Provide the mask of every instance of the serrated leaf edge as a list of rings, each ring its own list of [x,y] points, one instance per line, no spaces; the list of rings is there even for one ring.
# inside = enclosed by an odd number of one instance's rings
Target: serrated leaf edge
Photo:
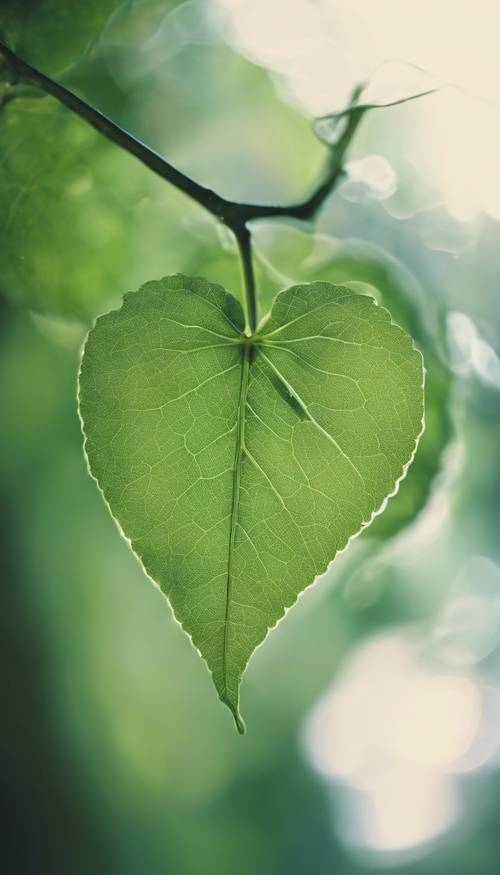
[[[77,410],[83,437],[83,453],[89,475],[94,480],[119,533],[138,562],[145,576],[161,594],[169,606],[174,620],[188,638],[193,648],[207,668],[215,687],[215,677],[207,661],[193,640],[192,636],[177,615],[171,602],[158,583],[150,576],[142,560],[133,548],[131,540],[125,533],[111,509],[97,478],[92,471],[87,449],[88,440],[81,411],[80,379],[82,372],[82,366],[88,339],[98,322],[121,311],[128,298],[144,290],[148,285],[176,277],[189,279],[218,288],[228,297],[239,303],[237,298],[219,284],[209,282],[204,277],[189,277],[179,273],[161,279],[145,282],[136,292],[129,292],[124,295],[120,306],[97,317],[85,337],[81,347],[80,362],[77,378]],[[363,295],[376,307],[387,315],[389,323],[404,335],[408,339],[410,348],[420,358],[422,367],[422,408],[421,427],[415,439],[413,450],[392,490],[383,500],[367,521],[363,521],[358,530],[348,537],[343,547],[339,548],[323,570],[312,579],[297,595],[290,604],[284,606],[283,612],[273,625],[269,626],[263,640],[256,645],[242,672],[239,687],[251,657],[266,641],[269,635],[282,621],[303,595],[314,586],[327,574],[338,555],[344,553],[352,542],[372,523],[374,519],[383,513],[389,500],[396,495],[415,457],[421,437],[425,429],[425,404],[424,400],[426,371],[422,354],[404,328],[392,320],[390,312],[368,295]],[[238,689],[238,699],[233,705],[230,701],[219,696],[220,701],[228,707],[233,716],[237,730],[242,736],[246,731],[246,726],[240,714]],[[281,291],[275,296],[271,312],[280,296],[297,286],[307,286],[307,283],[296,283],[290,287]],[[324,282],[325,284],[336,285],[336,289],[344,289],[354,295],[353,290],[343,286]],[[260,326],[264,327],[267,318]]]

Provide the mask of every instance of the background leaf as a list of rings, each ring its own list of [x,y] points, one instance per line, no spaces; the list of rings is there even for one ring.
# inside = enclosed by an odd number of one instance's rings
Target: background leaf
[[[42,66],[46,72],[57,72],[68,65],[75,62],[106,22],[110,14],[117,5],[116,0],[86,0],[85,4],[76,0],[66,0],[62,3],[57,0],[2,0],[0,11],[0,33],[3,39],[7,40],[10,46],[34,66]]]

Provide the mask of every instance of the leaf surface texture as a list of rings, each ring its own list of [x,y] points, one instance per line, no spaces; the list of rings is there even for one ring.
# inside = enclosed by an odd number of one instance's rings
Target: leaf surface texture
[[[122,308],[99,318],[86,343],[80,375],[80,407],[89,465],[117,522],[148,573],[168,598],[178,619],[209,666],[219,697],[231,708],[240,731],[239,694],[240,678],[253,651],[306,587],[325,571],[339,550],[373,518],[404,474],[423,426],[423,361],[409,338],[372,299],[324,281],[295,286],[277,295],[270,317],[252,340],[245,339],[243,313],[237,300],[217,285],[179,275],[147,284],[125,298]]]

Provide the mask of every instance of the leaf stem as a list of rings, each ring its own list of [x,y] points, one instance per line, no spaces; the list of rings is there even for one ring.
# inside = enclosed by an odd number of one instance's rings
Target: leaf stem
[[[234,231],[238,245],[242,269],[245,303],[246,333],[250,336],[256,331],[258,319],[258,311],[255,278],[253,267],[251,230],[243,223],[241,227],[234,229]]]

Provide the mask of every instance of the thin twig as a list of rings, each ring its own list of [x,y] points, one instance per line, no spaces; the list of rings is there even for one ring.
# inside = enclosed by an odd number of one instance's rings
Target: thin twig
[[[238,221],[245,223],[256,219],[278,217],[288,217],[305,221],[313,219],[325,201],[332,192],[344,173],[344,160],[346,152],[361,121],[365,110],[355,105],[360,90],[357,86],[353,91],[350,104],[342,115],[346,118],[345,130],[329,152],[322,178],[310,195],[298,203],[287,205],[265,205],[242,203],[232,203]]]

